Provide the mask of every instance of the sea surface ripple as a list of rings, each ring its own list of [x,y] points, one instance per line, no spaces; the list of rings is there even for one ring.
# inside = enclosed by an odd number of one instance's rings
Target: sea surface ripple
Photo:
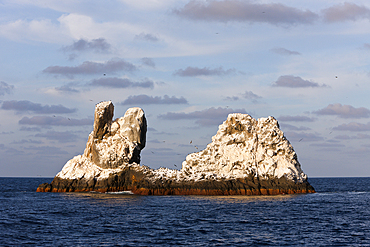
[[[181,246],[370,246],[370,178],[313,178],[309,180],[316,190],[316,194],[269,196],[140,196],[124,194],[78,193],[36,193],[35,190],[40,183],[51,182],[49,178],[0,178],[0,246]]]

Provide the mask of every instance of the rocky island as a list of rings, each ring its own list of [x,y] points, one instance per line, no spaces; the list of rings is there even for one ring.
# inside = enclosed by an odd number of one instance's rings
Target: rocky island
[[[114,109],[113,103],[109,101],[96,104],[93,130],[89,135],[84,153],[73,158],[66,163],[50,184],[46,183],[39,185],[37,192],[86,192],[90,191],[105,192],[117,192],[121,191],[141,195],[269,195],[303,193],[315,193],[314,189],[307,180],[307,176],[302,170],[295,151],[280,129],[277,120],[273,117],[254,119],[250,115],[237,113],[229,114],[225,122],[220,125],[216,135],[212,137],[212,142],[202,151],[189,154],[183,162],[181,170],[174,170],[166,168],[153,169],[140,164],[140,152],[145,147],[147,124],[144,112],[141,108],[131,108],[127,110],[124,116],[113,121]]]

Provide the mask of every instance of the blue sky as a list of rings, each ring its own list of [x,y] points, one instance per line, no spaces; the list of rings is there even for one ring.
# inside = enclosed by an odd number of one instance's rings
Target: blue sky
[[[147,146],[142,152],[142,163],[153,168],[164,167],[179,168],[186,155],[205,147],[230,112],[248,113],[255,118],[274,116],[279,122],[282,130],[295,149],[303,169],[310,176],[370,176],[370,108],[368,95],[370,87],[370,5],[366,0],[348,1],[321,0],[283,1],[248,1],[226,0],[213,1],[165,0],[58,1],[50,0],[1,0],[0,5],[0,176],[54,176],[71,157],[83,153],[88,135],[91,131],[95,104],[105,100],[112,100],[115,106],[115,117],[121,117],[129,107],[137,106],[144,109],[148,121]]]

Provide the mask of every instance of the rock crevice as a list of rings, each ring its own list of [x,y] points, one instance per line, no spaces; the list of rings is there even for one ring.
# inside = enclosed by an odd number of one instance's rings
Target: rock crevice
[[[127,110],[124,116],[113,121],[112,120],[114,107],[111,101],[99,103],[96,107],[95,110],[94,131],[90,133],[83,156],[88,161],[104,169],[115,169],[125,164],[140,163],[140,152],[145,146],[146,134],[147,128],[145,115],[142,109],[138,108],[131,108]]]

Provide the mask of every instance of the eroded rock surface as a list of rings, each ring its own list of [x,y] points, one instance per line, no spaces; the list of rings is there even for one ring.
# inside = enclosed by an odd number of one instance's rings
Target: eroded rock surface
[[[301,182],[305,181],[307,177],[302,170],[296,154],[292,146],[279,128],[277,120],[272,117],[256,119],[247,114],[230,114],[225,122],[219,126],[219,130],[205,150],[188,155],[182,165],[182,172],[186,174],[189,179],[197,180],[201,177],[212,178],[212,177],[229,179],[232,178],[243,178],[252,175],[264,179],[287,177],[288,179]]]
[[[103,136],[110,132],[112,121],[112,120],[114,113],[114,106],[111,101],[107,101],[109,102],[102,102],[96,105],[95,109],[94,124],[93,137],[96,139],[100,140],[104,137]]]
[[[114,105],[110,102],[102,102],[96,105],[95,112],[94,129],[89,136],[84,153],[75,157],[68,161],[61,171],[56,176],[63,179],[78,179],[82,178],[97,179],[103,179],[109,176],[109,174],[119,171],[121,166],[136,163],[140,163],[140,152],[145,146],[147,126],[145,115],[141,108],[131,108],[127,110],[124,116],[112,122]]]
[[[90,133],[84,153],[71,159],[56,176],[51,184],[43,184],[36,190],[42,192],[66,192],[97,191],[101,192],[114,191],[130,191],[136,194],[149,195],[269,195],[279,194],[306,193],[314,192],[300,166],[295,151],[280,129],[277,120],[272,117],[255,119],[247,114],[230,114],[206,148],[200,152],[189,154],[183,163],[181,171],[164,168],[154,170],[146,166],[139,165],[140,161],[140,152],[145,146],[147,125],[143,110],[139,108],[129,108],[123,117],[112,121],[114,108],[110,101],[100,103],[96,106],[95,113],[94,130]]]

